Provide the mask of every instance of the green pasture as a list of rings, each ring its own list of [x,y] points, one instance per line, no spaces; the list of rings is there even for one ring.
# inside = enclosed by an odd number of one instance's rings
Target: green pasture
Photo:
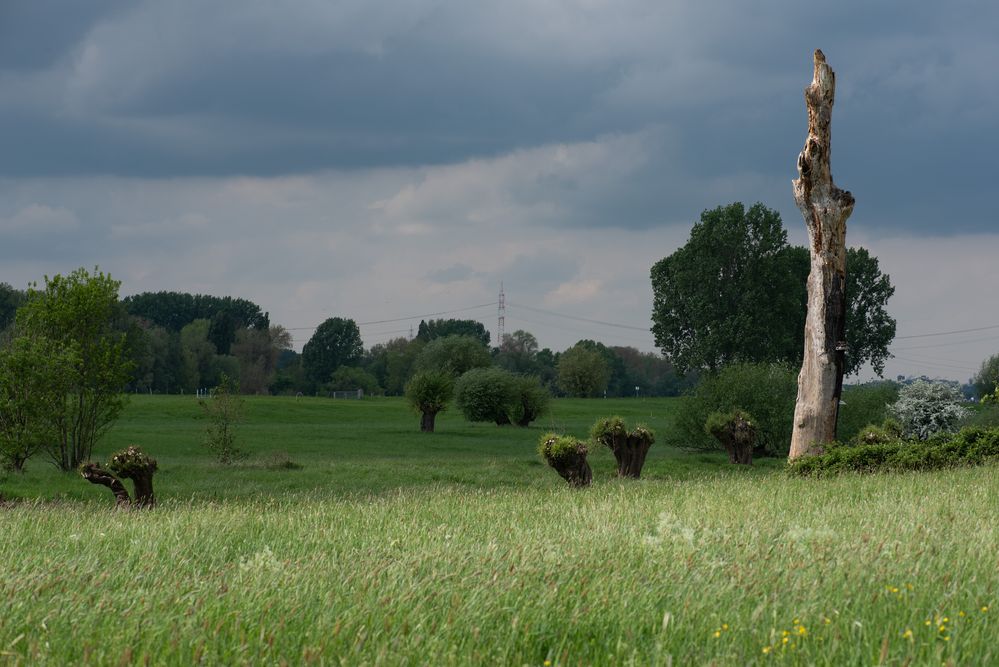
[[[999,467],[986,467],[913,475],[882,475],[815,480],[785,477],[776,460],[737,470],[716,453],[686,453],[655,445],[641,481],[615,480],[610,453],[593,452],[594,486],[574,491],[536,458],[536,439],[550,426],[582,435],[595,417],[616,413],[662,432],[669,428],[676,403],[668,400],[556,400],[551,418],[529,430],[466,423],[450,412],[438,420],[438,434],[419,434],[418,419],[399,400],[247,399],[244,463],[227,468],[214,464],[199,442],[205,425],[193,397],[135,397],[98,454],[135,443],[158,458],[158,507],[150,511],[114,512],[109,492],[34,459],[25,475],[0,477],[0,491],[10,499],[0,510],[0,664],[333,665],[747,665],[788,664],[981,665],[998,663]]]

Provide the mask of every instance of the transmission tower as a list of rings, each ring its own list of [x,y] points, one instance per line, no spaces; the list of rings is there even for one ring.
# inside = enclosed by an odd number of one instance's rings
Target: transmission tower
[[[505,318],[505,297],[502,280],[498,297],[498,309],[497,332],[497,346],[502,345],[504,336]]]

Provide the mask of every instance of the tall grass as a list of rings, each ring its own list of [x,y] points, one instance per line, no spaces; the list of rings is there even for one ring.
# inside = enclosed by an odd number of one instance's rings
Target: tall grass
[[[116,512],[90,504],[23,503],[0,512],[0,595],[8,602],[0,621],[0,650],[9,662],[25,664],[193,664],[349,663],[360,664],[765,664],[774,661],[808,664],[989,664],[996,661],[997,522],[999,479],[996,467],[921,475],[854,477],[825,481],[715,474],[697,480],[600,483],[589,489],[573,492],[552,475],[550,488],[471,490],[446,486],[412,489],[364,499],[294,496],[212,503],[168,501],[152,512]]]
[[[28,475],[0,478],[5,494],[27,500],[0,505],[0,664],[46,665],[209,664],[533,665],[620,664],[998,664],[999,468],[987,467],[913,475],[882,475],[815,480],[787,478],[771,462],[735,471],[720,454],[685,455],[656,444],[640,481],[616,480],[612,455],[599,449],[590,456],[596,479],[589,489],[571,490],[536,458],[537,429],[498,428],[447,416],[436,434],[418,434],[418,419],[398,401],[342,402],[261,399],[249,402],[244,445],[252,457],[244,466],[218,466],[199,442],[204,426],[194,401],[154,398],[135,400],[100,454],[134,441],[160,460],[156,510],[115,512],[108,492],[33,461]],[[582,435],[597,416],[613,414],[668,429],[674,402],[556,401],[555,414],[542,424]],[[304,467],[295,469],[265,464],[276,449]]]

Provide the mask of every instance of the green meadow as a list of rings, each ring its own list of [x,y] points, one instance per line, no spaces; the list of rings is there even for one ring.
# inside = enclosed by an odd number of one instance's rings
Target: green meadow
[[[240,432],[247,457],[233,467],[215,464],[202,444],[205,421],[194,397],[135,397],[94,458],[134,443],[158,459],[155,510],[115,512],[110,492],[34,458],[26,474],[0,477],[0,600],[0,664],[161,664],[538,665],[993,664],[998,662],[999,468],[987,467],[913,475],[846,476],[822,481],[786,477],[776,459],[738,470],[717,453],[690,452],[654,445],[641,481],[616,480],[610,452],[592,451],[593,487],[573,491],[534,453],[540,433],[553,428],[582,436],[595,418],[615,414],[668,433],[678,405],[674,400],[556,400],[551,415],[530,429],[465,423],[456,412],[440,416],[437,434],[419,434],[418,419],[399,398],[344,401],[308,398],[249,398]]]

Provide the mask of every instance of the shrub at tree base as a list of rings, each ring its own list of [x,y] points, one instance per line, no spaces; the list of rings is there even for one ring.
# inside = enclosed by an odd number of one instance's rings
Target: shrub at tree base
[[[736,410],[728,413],[714,412],[708,416],[704,425],[705,432],[711,435],[720,442],[728,454],[731,463],[736,464],[751,465],[753,449],[756,441],[757,429],[750,415],[740,410]]]
[[[824,454],[796,459],[787,466],[790,474],[801,476],[824,477],[850,472],[859,473],[871,473],[901,471],[916,471],[976,465],[999,459],[999,429],[966,428],[955,435],[937,435],[925,440],[908,440],[896,439],[891,441],[857,445],[831,444]]]
[[[157,468],[157,461],[135,446],[131,446],[113,454],[106,468],[98,462],[84,464],[80,469],[81,476],[89,482],[108,487],[116,497],[116,506],[122,508],[134,507],[141,508],[153,507],[155,503],[152,480]],[[131,479],[133,483],[135,498],[133,502],[120,478]]]
[[[680,447],[714,449],[718,447],[718,442],[703,429],[709,415],[714,412],[728,412],[739,409],[752,414],[757,428],[757,457],[763,454],[782,455],[787,453],[791,437],[795,401],[797,393],[797,372],[789,367],[777,364],[736,363],[725,367],[716,373],[705,374],[691,394],[684,398],[684,404],[677,417],[673,444]]]
[[[655,440],[654,434],[644,426],[639,425],[629,433],[624,422],[618,415],[610,418],[598,420],[593,426],[590,433],[592,440],[609,448],[614,455],[617,463],[619,476],[624,477],[639,479],[648,452]]]
[[[573,487],[584,487],[590,485],[592,478],[592,471],[586,459],[588,451],[586,444],[570,436],[562,436],[549,432],[540,438],[538,451],[542,458],[564,479]]]

